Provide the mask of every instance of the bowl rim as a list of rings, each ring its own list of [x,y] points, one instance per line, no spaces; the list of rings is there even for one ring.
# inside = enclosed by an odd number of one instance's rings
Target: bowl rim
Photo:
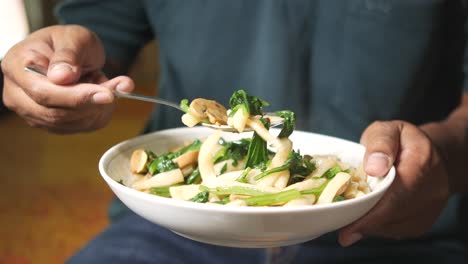
[[[224,213],[249,214],[271,214],[300,213],[324,210],[335,209],[361,203],[384,194],[393,182],[395,177],[396,171],[393,165],[387,175],[379,178],[383,181],[379,189],[359,197],[334,203],[296,206],[292,207],[259,207],[249,206],[245,207],[227,206],[212,204],[198,203],[173,199],[150,194],[133,189],[119,183],[108,175],[105,166],[118,155],[120,150],[124,151],[128,151],[128,145],[136,140],[143,141],[148,137],[152,137],[156,134],[166,134],[170,135],[173,132],[179,132],[182,130],[195,129],[202,130],[212,130],[202,127],[191,128],[185,127],[172,128],[160,130],[136,136],[123,141],[113,146],[103,153],[99,161],[99,171],[101,176],[111,188],[114,193],[118,190],[118,192],[125,193],[125,195],[137,198],[139,200],[144,200],[150,203],[159,203],[165,206],[177,207],[181,209],[197,210]],[[354,144],[362,146],[361,144],[348,140],[336,137],[306,131],[296,130],[292,134],[307,134]]]

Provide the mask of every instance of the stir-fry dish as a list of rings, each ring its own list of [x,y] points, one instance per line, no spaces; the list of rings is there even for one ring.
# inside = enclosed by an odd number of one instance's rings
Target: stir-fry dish
[[[252,136],[234,141],[225,140],[221,131],[215,131],[206,138],[196,140],[166,153],[156,154],[148,149],[138,149],[133,152],[130,162],[131,171],[139,178],[130,187],[147,193],[179,200],[234,206],[287,206],[310,205],[336,202],[354,198],[370,192],[367,177],[361,166],[356,169],[333,155],[303,155],[293,148],[293,144],[289,137],[295,128],[295,114],[287,110],[275,112],[285,121],[277,136],[270,131],[270,119],[264,115],[263,108],[269,104],[258,97],[249,95],[242,89],[234,93],[229,102],[230,110],[215,101],[199,98],[194,100],[189,104],[188,100],[182,100],[181,107],[186,113],[182,117],[182,122],[190,127],[202,122],[230,126],[241,132],[248,128],[253,130]]]

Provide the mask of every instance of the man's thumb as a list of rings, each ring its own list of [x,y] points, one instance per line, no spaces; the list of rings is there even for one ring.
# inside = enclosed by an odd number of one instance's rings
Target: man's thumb
[[[50,81],[56,84],[62,85],[71,84],[77,82],[80,78],[81,72],[78,52],[72,49],[63,47],[63,48],[56,49],[54,53],[50,59],[48,71],[47,75]]]

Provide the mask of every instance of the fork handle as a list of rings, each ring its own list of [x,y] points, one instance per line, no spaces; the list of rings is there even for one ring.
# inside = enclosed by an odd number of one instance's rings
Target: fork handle
[[[122,93],[115,91],[113,91],[114,95],[119,98],[123,98],[137,100],[154,103],[160,104],[175,108],[181,111],[183,111],[182,110],[178,104],[161,99],[153,97],[138,94],[126,93]]]

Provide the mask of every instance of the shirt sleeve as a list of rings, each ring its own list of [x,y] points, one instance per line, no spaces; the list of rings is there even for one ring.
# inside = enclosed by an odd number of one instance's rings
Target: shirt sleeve
[[[96,33],[102,42],[108,58],[121,64],[126,71],[141,48],[154,37],[142,1],[128,0],[65,0],[56,6],[55,12],[61,24],[76,24],[81,25],[91,30]]]

